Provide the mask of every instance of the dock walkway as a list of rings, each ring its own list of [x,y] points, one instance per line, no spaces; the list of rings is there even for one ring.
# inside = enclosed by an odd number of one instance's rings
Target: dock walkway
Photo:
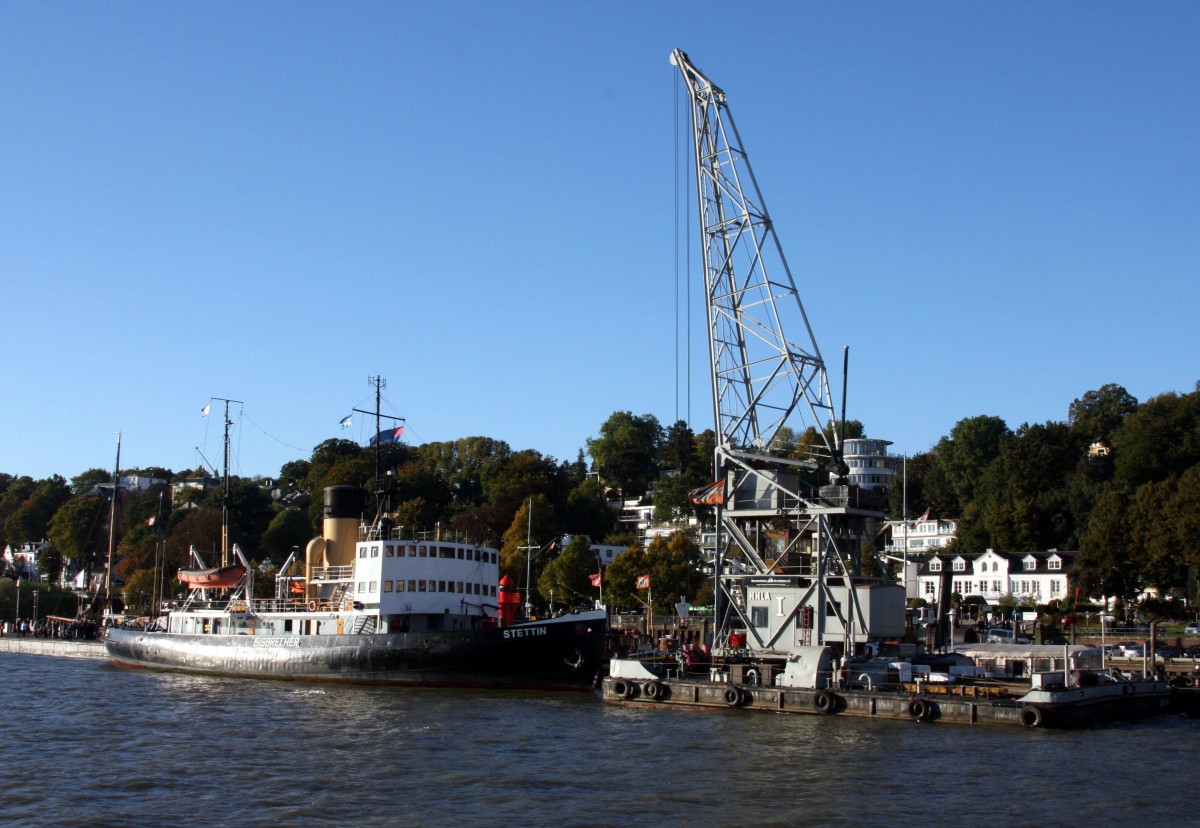
[[[0,653],[25,653],[65,657],[90,658],[109,658],[103,642],[99,640],[78,640],[9,636],[0,638]]]

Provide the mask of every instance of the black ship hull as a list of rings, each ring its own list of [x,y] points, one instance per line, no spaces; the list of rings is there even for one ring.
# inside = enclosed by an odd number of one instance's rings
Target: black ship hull
[[[115,661],[123,665],[203,674],[290,680],[420,686],[592,690],[597,686],[603,665],[607,614],[602,610],[501,627],[448,631],[333,635],[192,635],[113,628],[106,633],[106,648]]]

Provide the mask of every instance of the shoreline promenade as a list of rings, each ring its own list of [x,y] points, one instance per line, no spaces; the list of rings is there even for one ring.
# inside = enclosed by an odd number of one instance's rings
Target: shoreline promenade
[[[0,637],[0,652],[25,653],[66,657],[89,658],[108,658],[103,641],[97,640],[72,640],[29,637]]]

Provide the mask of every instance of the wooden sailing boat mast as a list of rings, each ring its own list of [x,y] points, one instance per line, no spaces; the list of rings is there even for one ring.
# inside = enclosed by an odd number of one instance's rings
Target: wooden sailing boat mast
[[[119,495],[119,476],[121,441],[121,433],[117,431],[117,445],[116,458],[112,480],[112,492],[110,504],[108,550],[104,587],[104,596],[100,609],[102,618],[105,610],[111,609],[112,590],[112,575],[114,563],[114,552],[116,544],[116,523],[117,503]]]

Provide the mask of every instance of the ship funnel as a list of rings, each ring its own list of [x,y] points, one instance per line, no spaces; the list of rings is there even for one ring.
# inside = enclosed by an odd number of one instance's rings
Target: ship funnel
[[[364,490],[357,486],[334,486],[324,489],[322,536],[311,541],[306,548],[306,563],[311,584],[314,570],[324,567],[353,565],[359,525],[361,521],[365,502]]]

